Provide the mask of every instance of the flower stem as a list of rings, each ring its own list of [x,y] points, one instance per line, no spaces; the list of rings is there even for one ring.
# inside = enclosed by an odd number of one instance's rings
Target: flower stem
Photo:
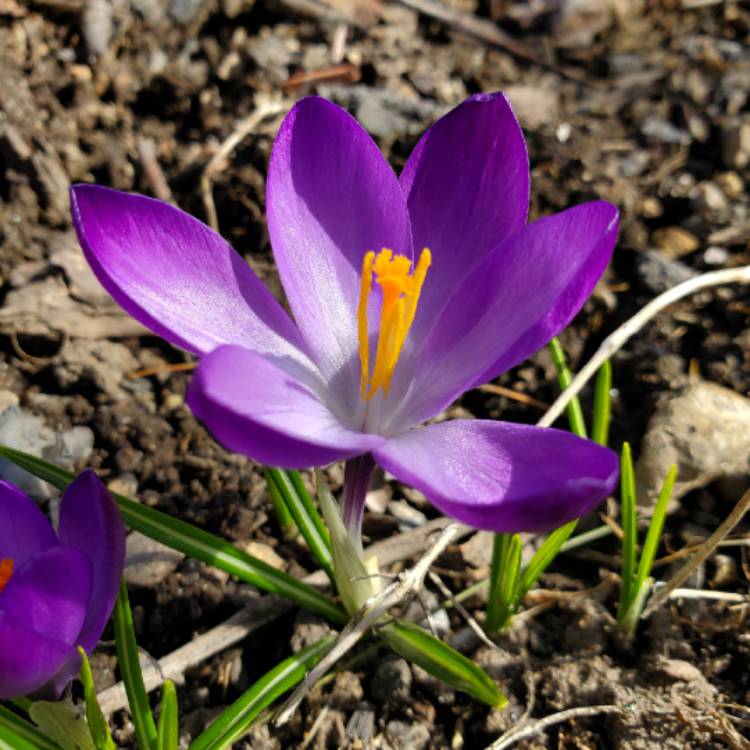
[[[344,494],[342,512],[343,521],[349,533],[356,543],[361,546],[361,530],[365,499],[371,477],[376,464],[371,454],[367,453],[347,461],[345,465],[344,486]]]

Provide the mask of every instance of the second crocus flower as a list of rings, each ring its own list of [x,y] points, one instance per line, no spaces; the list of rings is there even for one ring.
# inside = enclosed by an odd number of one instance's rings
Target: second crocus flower
[[[0,481],[0,701],[33,694],[42,697],[57,697],[78,672],[80,665],[79,645],[89,654],[97,643],[112,612],[119,588],[125,559],[125,531],[117,506],[101,482],[92,471],[87,470],[74,480],[63,495],[57,533],[33,500],[10,483]]]

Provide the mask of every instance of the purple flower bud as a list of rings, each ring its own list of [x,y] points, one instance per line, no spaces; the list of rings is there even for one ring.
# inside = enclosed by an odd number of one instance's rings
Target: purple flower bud
[[[32,694],[57,698],[78,671],[80,665],[79,646],[89,653],[93,650],[111,614],[119,588],[125,557],[125,532],[117,506],[101,482],[92,471],[86,470],[71,484],[62,497],[58,533],[31,499],[10,483],[0,481],[0,700]]]

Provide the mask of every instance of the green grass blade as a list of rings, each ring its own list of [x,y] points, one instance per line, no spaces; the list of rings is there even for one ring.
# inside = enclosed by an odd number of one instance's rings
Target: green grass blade
[[[627,442],[623,445],[621,457],[621,524],[623,532],[622,549],[622,577],[620,601],[617,616],[619,622],[630,605],[635,592],[633,588],[634,582],[637,541],[637,528],[635,482],[631,450]]]
[[[572,381],[572,374],[567,364],[564,352],[557,338],[553,338],[549,343],[549,347],[557,375],[558,380],[560,387],[563,391],[569,386]],[[587,437],[587,432],[583,412],[579,398],[576,396],[571,399],[566,408],[571,431],[581,437]]]
[[[334,641],[333,635],[328,635],[280,663],[257,681],[230,706],[200,735],[189,745],[189,750],[223,750],[232,746],[247,730],[260,713],[281,695],[297,685],[328,650]]]
[[[133,720],[139,750],[156,750],[157,732],[142,674],[126,585],[123,579],[121,584],[120,593],[116,602],[114,612],[114,626],[119,668],[126,691],[130,710]]]
[[[292,540],[298,535],[298,529],[288,509],[287,505],[269,474],[269,468],[263,467],[262,471],[267,484],[268,491],[282,532],[283,538],[287,540]]]
[[[345,624],[348,618],[345,612],[330,599],[313,588],[259,560],[216,536],[154,509],[147,507],[116,493],[112,493],[120,509],[124,522],[128,527],[183,553],[232,574],[264,591],[277,594],[337,624]],[[0,457],[8,460],[39,478],[62,490],[75,478],[72,473],[33,456],[4,446],[0,446]]]
[[[269,484],[273,484],[281,497],[313,555],[320,566],[326,573],[331,581],[334,582],[333,560],[331,552],[330,540],[322,519],[319,514],[309,494],[306,490],[298,473],[296,471],[297,484],[293,481],[291,473],[275,468],[265,468],[264,473]]]
[[[635,588],[637,592],[650,575],[651,570],[661,538],[666,516],[667,509],[672,492],[677,473],[677,467],[673,465],[667,475],[654,508],[647,534],[643,547],[635,579]]]
[[[380,634],[389,647],[402,657],[415,664],[446,684],[465,693],[490,706],[500,708],[507,704],[507,698],[487,673],[476,664],[419,626],[396,619],[381,629]]]
[[[592,424],[592,440],[604,446],[608,444],[610,422],[611,418],[611,397],[612,371],[610,360],[606,360],[599,369],[596,380]]]
[[[4,706],[0,705],[0,730],[5,729],[26,741],[40,750],[60,750],[60,746],[41,733],[32,723],[18,715]]]
[[[291,481],[292,485],[301,501],[308,510],[308,514],[318,531],[319,536],[323,539],[329,550],[331,550],[331,543],[327,527],[318,509],[314,500],[308,491],[304,483],[300,472],[295,470],[286,470],[286,475]]]
[[[0,721],[0,750],[42,750],[43,746],[36,744],[35,741],[25,734],[18,732],[15,727],[10,726]]]
[[[532,557],[528,564],[524,568],[516,588],[514,606],[518,606],[528,592],[536,583],[540,577],[555,558],[570,537],[577,526],[579,520],[573,520],[550,533]]]
[[[171,680],[166,680],[163,685],[162,691],[160,715],[157,731],[157,750],[178,750],[179,739],[178,718],[178,707],[176,690],[174,684]]]
[[[79,651],[82,660],[79,677],[83,686],[86,711],[86,718],[89,730],[95,746],[97,750],[117,750],[111,736],[108,724],[102,712],[98,702],[90,665],[85,651],[79,647]]]
[[[507,625],[515,611],[515,593],[520,574],[522,543],[520,535],[516,534],[496,534],[493,541],[493,553],[491,565],[490,584],[487,612],[486,628],[489,634],[503,630]]]

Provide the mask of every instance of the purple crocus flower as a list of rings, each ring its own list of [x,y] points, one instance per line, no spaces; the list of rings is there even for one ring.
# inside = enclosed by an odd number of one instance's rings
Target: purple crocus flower
[[[74,480],[62,496],[58,534],[33,500],[9,482],[0,482],[0,701],[34,693],[43,697],[58,697],[80,668],[79,645],[89,654],[98,641],[112,611],[119,588],[125,558],[125,536],[123,524],[116,505],[101,482],[92,471],[87,470]]]
[[[450,405],[460,394],[494,378],[534,353],[567,325],[586,300],[606,266],[616,239],[618,213],[608,202],[587,203],[527,225],[530,180],[526,146],[516,118],[502,93],[473,96],[434,124],[421,139],[398,178],[368,135],[346,111],[317,96],[299,101],[283,121],[271,157],[267,188],[267,219],[273,251],[293,320],[224,240],[195,219],[160,201],[94,186],[75,186],[72,195],[74,223],[86,257],[103,285],[128,312],[165,339],[202,357],[187,398],[192,410],[227,448],[273,466],[299,468],[347,460],[344,521],[358,539],[365,491],[375,462],[422,492],[443,512],[476,527],[495,531],[546,530],[584,513],[611,492],[617,475],[617,458],[608,450],[563,431],[485,420],[456,420],[419,427]]]

